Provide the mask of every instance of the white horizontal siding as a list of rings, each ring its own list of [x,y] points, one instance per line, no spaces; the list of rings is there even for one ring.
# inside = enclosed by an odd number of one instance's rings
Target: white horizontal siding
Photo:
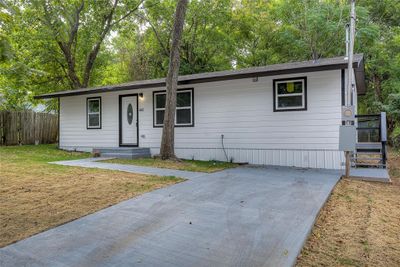
[[[86,100],[88,96],[77,96],[61,98],[60,105],[61,110],[60,115],[60,146],[65,147],[117,147],[118,145],[118,94],[114,93],[106,94],[98,94],[95,96],[101,96],[102,100],[101,106],[102,120],[102,129],[87,129],[86,120]]]
[[[228,148],[225,155],[222,149],[218,148],[210,149],[186,148],[178,148],[176,151],[177,156],[181,158],[203,160],[212,160],[229,161],[254,164],[259,165],[270,165],[289,166],[305,168],[313,168],[336,169],[340,168],[341,162],[345,161],[343,153],[336,150],[318,150],[290,149],[286,150],[282,149],[236,149]],[[152,154],[159,154],[159,148],[151,149]]]
[[[249,79],[244,79],[191,85],[183,88],[194,87],[194,114],[195,127],[175,128],[175,142],[177,155],[184,158],[209,159],[223,160],[227,158],[221,148],[221,133],[225,136],[224,141],[229,160],[259,164],[327,168],[340,168],[343,161],[342,153],[338,151],[339,127],[341,120],[341,89],[340,70],[271,77],[260,77],[257,83]],[[160,143],[162,128],[153,128],[152,91],[164,88],[132,90],[82,96],[61,97],[61,125],[60,145],[65,148],[118,147],[118,95],[144,92],[144,98],[139,100],[139,136],[139,146],[152,148],[152,153],[158,153]],[[301,111],[273,112],[273,79],[288,77],[300,77],[307,76],[307,110]],[[86,130],[86,97],[102,96],[102,130]]]

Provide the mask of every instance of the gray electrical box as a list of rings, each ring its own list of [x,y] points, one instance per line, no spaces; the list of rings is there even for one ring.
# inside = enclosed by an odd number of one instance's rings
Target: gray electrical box
[[[356,131],[356,127],[353,125],[342,125],[341,127],[340,125],[339,140],[339,150],[342,151],[355,151],[356,149],[356,137],[357,139]]]

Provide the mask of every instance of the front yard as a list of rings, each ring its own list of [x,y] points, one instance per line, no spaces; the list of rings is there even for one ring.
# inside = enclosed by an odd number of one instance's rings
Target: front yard
[[[63,166],[46,163],[52,161],[76,159],[90,157],[88,153],[67,152],[59,150],[53,145],[41,145],[37,146],[26,146],[0,147],[0,247],[28,237],[32,235],[83,216],[146,192],[182,181],[183,179],[172,177],[162,177],[105,170]]]
[[[321,212],[310,237],[298,259],[297,266],[400,266],[400,152],[391,151],[389,161],[390,174],[393,184],[388,184],[350,180],[341,180],[334,190],[330,198]]]
[[[87,153],[68,152],[59,150],[53,145],[0,147],[0,247],[2,247],[40,232],[83,216],[146,192],[182,181],[183,179],[172,177],[162,177],[113,171],[56,165],[47,163],[52,161],[78,159],[91,156]],[[390,173],[393,183],[387,184],[341,179],[320,214],[310,236],[298,258],[297,266],[400,266],[400,151],[390,151],[389,164]],[[194,171],[212,172],[236,166],[235,164],[211,161],[207,162],[184,160],[179,162],[154,159],[138,159],[132,160],[114,159],[106,162],[138,165]]]

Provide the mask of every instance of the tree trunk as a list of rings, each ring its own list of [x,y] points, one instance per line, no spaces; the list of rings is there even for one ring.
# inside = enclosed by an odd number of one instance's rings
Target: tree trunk
[[[170,58],[168,74],[166,80],[166,100],[163,129],[160,152],[161,159],[168,159],[175,158],[174,145],[175,109],[176,111],[176,95],[180,62],[180,57],[179,52],[185,17],[188,0],[179,0],[176,8],[172,41],[172,46],[170,52]]]
[[[67,63],[67,72],[70,83],[72,85],[72,89],[75,89],[82,88],[82,85],[78,76],[77,75],[75,67],[75,60],[73,55],[72,54],[70,47],[66,46],[65,44],[61,42],[56,42],[60,45],[59,46],[63,53],[65,59]]]

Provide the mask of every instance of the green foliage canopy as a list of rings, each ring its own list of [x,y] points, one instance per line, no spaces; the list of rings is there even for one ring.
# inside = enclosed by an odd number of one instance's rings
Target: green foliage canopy
[[[9,109],[31,108],[36,102],[31,98],[35,94],[91,86],[120,83],[135,80],[165,77],[167,71],[174,10],[176,0],[99,0],[95,1],[83,0],[23,0],[19,1],[2,1],[0,7],[0,81],[1,107]],[[344,55],[345,26],[349,19],[349,6],[347,0],[303,0],[192,0],[189,5],[181,48],[181,74],[186,74],[272,64],[276,63]],[[365,54],[368,94],[359,99],[359,113],[374,113],[384,110],[388,112],[390,132],[400,128],[399,110],[400,84],[400,1],[384,0],[358,0],[357,5],[357,22],[355,52]],[[47,103],[50,109],[55,108],[51,101]],[[70,58],[66,54],[63,47],[69,49]],[[97,48],[96,56],[90,57]],[[93,65],[87,70],[89,61]],[[71,59],[74,67],[71,72]]]

